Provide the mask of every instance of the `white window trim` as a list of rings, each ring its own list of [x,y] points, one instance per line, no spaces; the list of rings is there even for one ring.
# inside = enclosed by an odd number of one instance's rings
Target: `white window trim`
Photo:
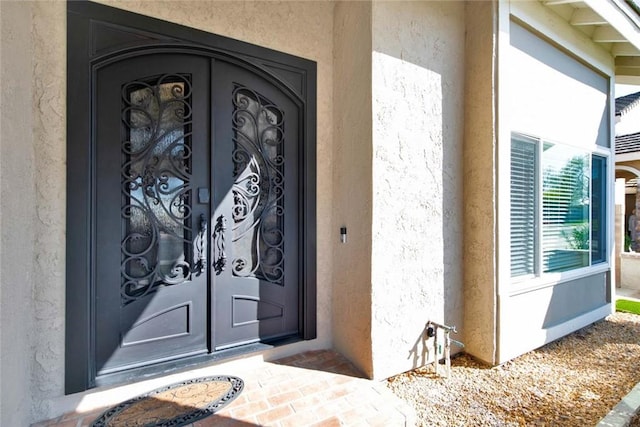
[[[605,158],[607,171],[607,181],[605,199],[608,205],[613,190],[609,182],[610,169],[612,162],[612,156],[609,148],[594,144],[586,147],[573,143],[558,142],[538,136],[534,136],[526,132],[512,131],[510,135],[510,141],[516,135],[536,140],[536,153],[537,157],[536,172],[536,206],[537,220],[535,237],[536,257],[534,264],[535,273],[531,274],[513,277],[509,269],[510,286],[506,293],[509,297],[537,290],[601,273],[610,271],[612,267],[611,258],[611,213],[609,208],[606,209],[606,222],[607,232],[605,239],[607,246],[605,253],[606,260],[597,264],[561,272],[554,272],[546,273],[542,271],[543,247],[541,240],[543,220],[542,209],[542,198],[541,194],[543,182],[543,177],[541,172],[543,151],[540,147],[545,142],[567,146],[583,151],[591,156],[595,155]],[[592,210],[589,208],[589,225],[592,221]],[[510,212],[510,203],[509,206],[509,230],[511,229]],[[590,250],[589,255],[590,265],[592,255]],[[508,259],[511,259],[510,246]],[[592,190],[590,181],[590,195]],[[511,189],[509,185],[509,194],[511,194]]]
[[[527,280],[519,280],[523,277],[512,278],[512,289],[508,293],[509,297],[553,286],[602,273],[612,270],[608,261],[595,265],[557,273],[545,273],[541,276],[531,277]]]

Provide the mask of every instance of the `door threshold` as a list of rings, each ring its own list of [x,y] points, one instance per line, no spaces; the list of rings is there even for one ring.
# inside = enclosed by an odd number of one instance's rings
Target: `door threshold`
[[[268,341],[248,344],[225,349],[210,353],[194,355],[183,358],[170,360],[103,375],[97,376],[95,380],[95,384],[89,388],[123,385],[146,380],[199,368],[209,365],[216,362],[229,361],[250,354],[263,352],[280,346],[302,341],[300,337],[296,336],[294,337],[286,337]]]

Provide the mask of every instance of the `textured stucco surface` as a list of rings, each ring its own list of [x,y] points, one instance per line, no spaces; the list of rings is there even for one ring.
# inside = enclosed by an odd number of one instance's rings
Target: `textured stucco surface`
[[[0,148],[2,166],[0,212],[2,220],[2,242],[0,249],[2,268],[1,306],[2,335],[0,343],[2,425],[24,425],[74,409],[82,401],[91,401],[91,393],[64,397],[64,338],[66,166],[66,3],[55,2],[0,2],[2,29],[0,56],[13,58],[11,62],[2,62],[2,122]],[[172,2],[135,1],[131,2],[107,2],[118,7],[264,46],[314,60],[318,63],[317,201],[318,205],[318,339],[279,348],[267,353],[263,357],[278,357],[289,353],[331,346],[332,232],[331,233],[333,130],[333,80],[332,66],[333,2],[220,2],[216,1]]]
[[[371,357],[371,241],[372,149],[371,145],[372,135],[371,97],[372,93],[371,72],[371,4],[367,2],[342,2],[335,5],[334,36],[334,119],[335,137],[333,171],[334,199],[334,223],[330,234],[333,245],[334,264],[333,329],[334,347],[348,357],[367,375],[371,377],[373,373]],[[347,226],[347,244],[339,243],[339,228]]]
[[[64,83],[66,79],[66,27],[66,11],[64,6],[43,2],[36,2],[33,6],[33,27],[32,31],[33,55],[33,110],[34,118],[33,131],[36,175],[35,236],[35,256],[33,294],[35,317],[32,355],[34,364],[31,391],[34,398],[34,409],[36,414],[49,412],[50,406],[48,398],[61,392],[64,385],[62,364],[64,359],[65,256],[66,190],[66,113],[66,88]],[[51,41],[63,41],[53,45]]]
[[[425,353],[423,334],[425,323],[429,320],[455,325],[464,331],[462,303],[462,164],[464,80],[464,2],[375,2],[373,6],[373,44],[372,73],[373,95],[373,142],[372,299],[372,352],[375,378],[383,378],[424,364],[431,355]]]
[[[496,148],[495,88],[496,47],[494,38],[496,29],[494,6],[489,2],[468,2],[466,8],[466,51],[465,97],[464,192],[464,298],[465,302],[464,315],[465,324],[464,335],[465,351],[486,362],[494,363],[496,355],[496,237],[495,231],[496,217],[496,176],[495,153]]]
[[[31,339],[36,324],[32,297],[34,289],[34,267],[36,260],[34,226],[37,220],[35,211],[36,199],[34,140],[31,130],[33,125],[32,102],[34,91],[32,87],[32,64],[33,48],[31,42],[32,21],[31,5],[6,2],[0,2],[0,57],[2,61],[0,72],[2,91],[0,99],[1,120],[0,125],[0,228],[2,232],[0,248],[1,273],[0,328],[1,332],[0,345],[0,426],[18,426],[27,425],[30,419],[33,393],[31,379],[34,368]]]

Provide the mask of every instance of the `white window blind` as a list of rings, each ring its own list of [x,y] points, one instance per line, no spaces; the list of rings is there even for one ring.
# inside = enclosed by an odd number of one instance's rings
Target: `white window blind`
[[[543,272],[564,271],[589,265],[589,184],[590,156],[571,147],[556,144],[544,143],[542,162],[543,168],[543,228],[542,233],[543,261]]]
[[[520,136],[512,139],[511,148],[511,227],[511,271],[512,277],[535,274],[535,239],[536,217],[536,166],[537,160],[535,140],[531,140]]]

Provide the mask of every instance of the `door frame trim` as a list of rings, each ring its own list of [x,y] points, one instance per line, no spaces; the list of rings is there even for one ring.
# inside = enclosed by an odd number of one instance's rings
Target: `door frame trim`
[[[93,387],[167,372],[204,362],[235,356],[241,352],[261,351],[273,346],[259,344],[166,363],[153,369],[138,369],[123,373],[96,378],[94,343],[92,334],[95,310],[95,253],[93,249],[95,230],[94,208],[95,204],[95,135],[92,134],[96,69],[108,62],[151,52],[186,52],[225,59],[259,74],[278,86],[300,106],[303,117],[301,121],[303,142],[299,148],[300,177],[299,236],[300,251],[299,264],[300,279],[299,324],[299,339],[309,340],[316,338],[316,287],[316,90],[317,70],[315,62],[236,40],[106,6],[83,1],[67,3],[67,166],[66,283],[65,394],[83,391]],[[97,50],[92,34],[92,26],[103,24],[119,28],[133,28],[145,32],[148,38],[113,49]]]

